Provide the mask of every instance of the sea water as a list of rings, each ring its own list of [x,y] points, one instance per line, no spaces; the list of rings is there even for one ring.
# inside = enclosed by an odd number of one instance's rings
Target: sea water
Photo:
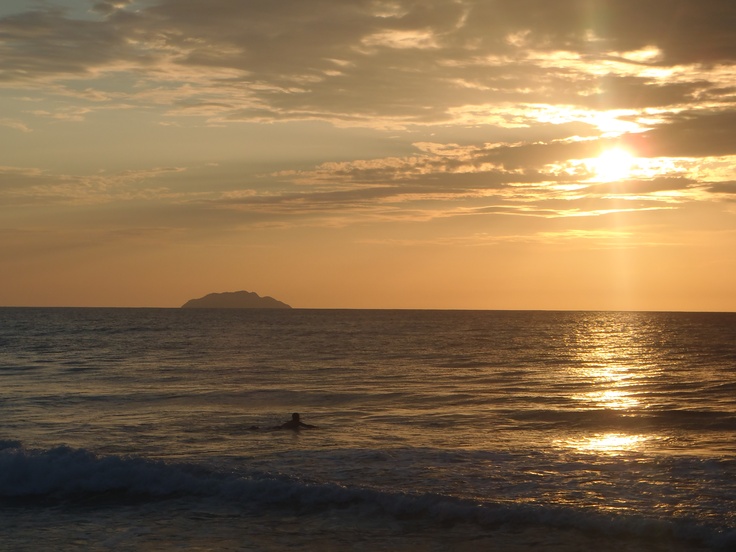
[[[608,550],[733,550],[736,538],[736,313],[697,313],[300,310],[64,309],[2,308],[0,318],[0,550]],[[297,432],[274,429],[294,413],[317,428]]]

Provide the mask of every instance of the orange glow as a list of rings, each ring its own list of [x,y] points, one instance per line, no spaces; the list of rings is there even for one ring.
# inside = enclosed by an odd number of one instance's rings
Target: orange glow
[[[0,306],[175,306],[208,293],[247,289],[305,308],[386,308],[634,310],[736,310],[733,275],[736,270],[736,152],[731,139],[736,121],[732,88],[736,71],[723,47],[732,37],[715,2],[690,3],[699,24],[678,17],[664,37],[660,3],[602,2],[438,2],[376,1],[363,10],[328,1],[310,12],[302,2],[209,2],[206,17],[189,3],[166,0],[65,1],[61,2],[0,1],[2,43],[0,138]],[[588,398],[609,408],[632,405],[627,386],[601,386]],[[634,21],[638,24],[599,28],[600,21]]]

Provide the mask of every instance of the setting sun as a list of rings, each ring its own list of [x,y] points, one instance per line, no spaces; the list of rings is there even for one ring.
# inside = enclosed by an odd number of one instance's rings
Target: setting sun
[[[613,148],[603,152],[591,162],[591,168],[595,175],[595,179],[599,181],[608,182],[625,179],[629,177],[633,166],[635,162],[635,157],[629,152],[621,148]]]

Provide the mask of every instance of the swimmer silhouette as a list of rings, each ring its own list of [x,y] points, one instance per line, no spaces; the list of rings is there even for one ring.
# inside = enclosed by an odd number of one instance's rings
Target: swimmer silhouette
[[[292,419],[277,427],[274,429],[289,429],[297,431],[302,428],[306,428],[309,429],[316,428],[316,426],[308,424],[301,422],[299,413],[292,413]]]

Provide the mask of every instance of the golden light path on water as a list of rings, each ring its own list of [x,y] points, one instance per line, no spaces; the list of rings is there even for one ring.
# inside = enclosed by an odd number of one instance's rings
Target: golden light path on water
[[[637,416],[637,412],[647,408],[641,394],[636,392],[645,380],[657,374],[657,367],[641,362],[647,355],[647,339],[636,322],[636,314],[631,312],[632,319],[622,319],[603,315],[590,319],[588,324],[580,328],[576,340],[578,344],[576,358],[575,376],[588,390],[571,396],[578,403],[580,409],[598,413],[611,412],[618,416]],[[643,450],[659,439],[657,435],[650,433],[611,431],[578,436],[557,441],[556,445],[586,453],[616,455]]]

